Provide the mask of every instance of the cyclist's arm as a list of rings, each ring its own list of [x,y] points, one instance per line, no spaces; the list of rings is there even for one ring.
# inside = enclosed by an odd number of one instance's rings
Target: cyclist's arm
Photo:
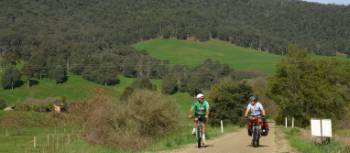
[[[246,109],[244,115],[246,117],[248,117],[248,114],[250,110],[250,104],[249,104]]]
[[[208,120],[209,114],[209,109],[207,109],[206,112],[206,116],[205,116]]]
[[[205,108],[206,106],[206,113],[205,118],[207,118],[208,120],[209,114],[209,104],[206,100],[205,106],[206,104]]]
[[[262,115],[265,116],[266,114],[265,113],[264,106],[263,108],[262,104],[260,104],[260,107]]]
[[[190,109],[189,112],[188,117],[191,118],[194,112],[194,104],[193,104]]]
[[[249,109],[247,108],[244,115],[246,117],[248,117]]]
[[[261,111],[263,116],[266,116],[264,108],[262,106]]]

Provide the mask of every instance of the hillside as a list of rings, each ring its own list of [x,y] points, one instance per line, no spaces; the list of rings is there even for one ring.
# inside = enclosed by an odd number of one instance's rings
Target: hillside
[[[217,40],[210,40],[206,42],[201,42],[189,41],[170,39],[153,39],[155,40],[144,41],[136,44],[133,46],[139,50],[145,50],[151,55],[159,59],[166,60],[170,61],[171,64],[182,64],[186,65],[195,66],[201,64],[205,60],[210,58],[211,59],[217,60],[223,63],[228,64],[233,68],[239,70],[255,70],[263,72],[269,74],[273,74],[276,69],[276,64],[280,62],[281,56],[276,55],[264,52],[260,52],[254,49],[244,48],[221,41]]]
[[[54,41],[57,48],[62,49],[67,47],[71,49],[82,50],[79,46],[93,44],[98,45],[101,49],[110,47],[116,44],[131,44],[143,40],[147,40],[161,36],[166,37],[173,37],[184,39],[194,36],[202,40],[207,40],[211,38],[215,38],[230,42],[245,47],[251,47],[261,50],[273,52],[280,54],[284,53],[289,43],[296,43],[309,49],[319,54],[334,55],[338,51],[349,54],[350,48],[349,43],[350,37],[349,20],[350,6],[324,5],[296,0],[271,0],[267,1],[255,0],[242,0],[230,1],[224,0],[208,1],[186,0],[188,1],[172,0],[165,1],[157,0],[145,0],[141,2],[137,0],[106,0],[102,1],[96,0],[47,0],[32,1],[28,0],[2,0],[0,4],[0,38],[0,47],[6,51],[16,48],[19,53],[28,56],[28,52],[32,52],[34,48],[48,45],[47,41]],[[29,50],[19,50],[28,46],[35,47]]]

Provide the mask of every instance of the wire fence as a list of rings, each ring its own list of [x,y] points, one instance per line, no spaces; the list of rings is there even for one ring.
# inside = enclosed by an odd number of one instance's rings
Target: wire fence
[[[53,132],[45,134],[38,134],[37,136],[33,136],[33,135],[28,133],[32,131],[22,131],[21,133],[17,133],[13,130],[12,129],[10,133],[7,130],[1,131],[5,134],[0,137],[3,141],[6,141],[7,145],[11,147],[12,148],[6,148],[0,149],[0,152],[4,152],[23,153],[61,153],[59,152],[65,153],[70,151],[67,150],[67,146],[77,144],[75,143],[82,139],[81,138],[81,131],[60,132],[60,133]]]

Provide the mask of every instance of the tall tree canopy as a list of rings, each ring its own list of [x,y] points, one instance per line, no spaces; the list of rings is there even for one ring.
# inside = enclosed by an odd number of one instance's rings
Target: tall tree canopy
[[[287,116],[296,118],[297,125],[305,127],[305,126],[309,125],[310,118],[331,118],[336,121],[342,119],[347,112],[350,106],[348,102],[350,98],[348,95],[350,87],[350,62],[332,59],[313,59],[308,55],[304,49],[294,46],[290,46],[290,51],[287,56],[280,64],[276,75],[271,79],[269,87],[269,96],[280,106],[281,110],[279,115],[276,121],[283,122],[283,118]]]

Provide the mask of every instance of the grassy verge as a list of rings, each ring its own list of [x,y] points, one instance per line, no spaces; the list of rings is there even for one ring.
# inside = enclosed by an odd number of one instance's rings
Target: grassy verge
[[[121,153],[125,151],[114,150],[103,146],[97,145],[91,145],[85,142],[82,137],[82,129],[75,127],[70,126],[68,127],[61,126],[59,127],[43,127],[21,128],[0,128],[0,153],[64,153],[76,153],[80,152],[89,153]],[[36,114],[35,116],[39,115],[43,117],[47,114],[31,112]],[[34,136],[35,138],[35,149],[34,146]],[[0,115],[3,114],[0,110]]]
[[[311,141],[301,137],[301,130],[297,129],[283,129],[283,131],[286,135],[287,139],[288,140],[290,145],[295,148],[299,151],[303,153],[334,153],[341,149],[342,147],[340,144],[333,139],[332,139],[330,144],[322,144],[324,145],[319,144],[315,144]]]

